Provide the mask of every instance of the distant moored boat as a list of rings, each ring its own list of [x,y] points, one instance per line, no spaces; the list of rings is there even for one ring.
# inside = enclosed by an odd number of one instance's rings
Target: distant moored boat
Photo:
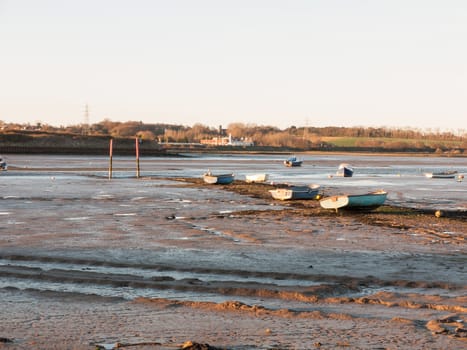
[[[293,157],[289,157],[288,159],[284,160],[284,165],[288,167],[297,167],[302,165],[302,161],[297,159],[294,155]]]
[[[340,164],[336,173],[336,176],[347,177],[352,177],[354,172],[353,168],[348,164],[347,163],[344,163]]]
[[[459,173],[455,170],[451,170],[453,171],[434,172],[429,173],[425,173],[425,176],[429,178],[455,178],[456,174]]]
[[[2,160],[4,159],[0,157],[0,169],[5,170],[7,170],[7,165],[6,161]]]

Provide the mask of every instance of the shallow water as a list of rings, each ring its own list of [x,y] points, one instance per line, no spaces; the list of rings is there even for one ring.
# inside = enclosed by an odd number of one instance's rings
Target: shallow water
[[[428,172],[447,170],[457,170],[459,174],[467,174],[467,158],[387,156],[375,155],[304,155],[300,157],[304,162],[302,167],[287,168],[282,164],[286,156],[276,155],[201,155],[191,154],[184,157],[175,157],[159,158],[149,157],[140,159],[140,177],[200,177],[208,168],[214,173],[234,173],[237,179],[244,180],[247,174],[265,172],[269,174],[269,181],[278,183],[305,184],[319,183],[326,194],[359,193],[381,189],[388,191],[387,204],[419,208],[467,210],[467,180],[460,182],[455,179],[428,179],[424,174]],[[52,176],[60,175],[62,180],[74,174],[109,177],[109,161],[107,157],[52,156],[35,156],[14,155],[6,157],[10,167],[21,170],[16,172],[12,170],[1,174],[3,184],[7,185],[9,180],[15,182],[24,181],[23,186],[27,186],[27,180],[39,181],[37,170],[41,168],[42,180],[47,181]],[[117,178],[135,177],[136,173],[136,161],[130,157],[114,157],[112,177]],[[341,162],[349,163],[355,168],[354,176],[350,178],[342,178],[333,176]],[[43,169],[51,171],[44,173]]]

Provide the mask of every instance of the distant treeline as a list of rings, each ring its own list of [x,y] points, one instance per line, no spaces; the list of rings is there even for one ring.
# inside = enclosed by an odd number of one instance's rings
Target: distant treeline
[[[96,138],[131,138],[138,137],[143,141],[151,141],[159,144],[176,143],[198,143],[202,140],[231,135],[235,139],[251,139],[256,147],[272,147],[307,150],[312,149],[327,149],[339,147],[352,149],[357,148],[368,148],[394,150],[402,150],[406,149],[427,151],[434,150],[440,151],[455,150],[462,153],[467,147],[467,133],[463,130],[458,130],[457,134],[446,131],[390,128],[358,127],[298,127],[292,126],[282,130],[273,126],[261,126],[253,124],[231,123],[225,129],[220,126],[215,128],[199,124],[189,126],[166,124],[149,124],[135,121],[121,122],[114,122],[106,119],[98,123],[90,125],[82,124],[64,127],[55,127],[39,123],[35,125],[8,124],[0,122],[2,128],[3,142],[7,142],[4,136],[16,134],[24,142],[28,139],[49,135],[71,136],[76,141],[78,135]]]

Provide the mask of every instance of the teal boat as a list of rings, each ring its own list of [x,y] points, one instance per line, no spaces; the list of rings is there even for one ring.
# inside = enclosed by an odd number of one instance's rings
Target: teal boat
[[[333,209],[337,211],[338,209],[361,210],[371,210],[375,209],[380,206],[384,203],[387,197],[387,192],[383,190],[379,190],[377,191],[364,194],[354,195],[338,195],[334,196],[326,197],[320,200],[320,204],[322,208],[329,209]]]

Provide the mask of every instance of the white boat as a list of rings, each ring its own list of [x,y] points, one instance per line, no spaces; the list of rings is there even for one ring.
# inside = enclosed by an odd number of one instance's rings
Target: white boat
[[[379,190],[377,191],[364,194],[352,195],[338,195],[334,196],[326,197],[320,200],[320,204],[322,208],[328,209],[332,209],[337,210],[341,208],[357,210],[370,210],[375,209],[383,204],[387,197],[387,192],[383,190]]]
[[[253,174],[247,175],[245,176],[247,184],[248,183],[259,183],[266,182],[268,179],[269,175],[265,173],[261,173],[259,174]]]
[[[301,200],[318,199],[320,186],[315,184],[310,186],[291,186],[283,188],[278,188],[273,190],[269,190],[273,198],[279,200]]]

